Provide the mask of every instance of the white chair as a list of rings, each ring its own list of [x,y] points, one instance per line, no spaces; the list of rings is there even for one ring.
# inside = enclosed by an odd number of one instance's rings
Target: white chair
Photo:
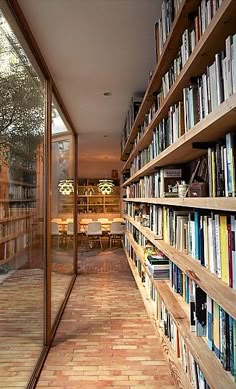
[[[60,239],[62,235],[59,230],[58,224],[55,222],[51,222],[51,238],[54,239],[56,238],[57,240],[57,245],[59,248],[60,240]]]
[[[111,224],[111,228],[109,233],[110,249],[112,246],[112,242],[113,242],[117,241],[122,242],[122,238],[124,233],[124,225],[122,222],[118,221],[113,221]]]
[[[101,223],[97,221],[93,221],[93,222],[88,223],[88,227],[86,233],[87,240],[86,244],[87,250],[89,245],[95,243],[99,241],[100,243],[101,249],[103,249],[102,242],[102,234]]]

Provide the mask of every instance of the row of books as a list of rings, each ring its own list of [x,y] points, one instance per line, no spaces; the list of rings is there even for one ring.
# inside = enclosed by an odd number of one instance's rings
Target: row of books
[[[154,284],[146,274],[141,261],[137,257],[128,239],[126,240],[126,249],[137,268],[141,280],[144,284],[147,292],[156,307],[156,318],[158,319],[160,328],[164,335],[166,336],[175,352],[177,357],[181,360],[184,370],[188,375],[191,382],[194,388],[200,388],[203,383],[203,387],[208,388],[207,384],[202,373],[199,369],[194,359],[190,353],[170,313],[167,309],[163,301],[159,296]],[[153,279],[168,279],[170,266],[169,260],[161,252],[147,256],[147,267],[149,272],[153,274]],[[157,265],[150,264],[156,260],[161,262],[166,261],[163,265],[159,264],[159,273],[157,269]],[[160,266],[167,266],[166,275],[163,278],[163,270]],[[160,312],[158,312],[158,305],[161,307]],[[156,266],[155,270],[152,266]],[[161,304],[158,304],[159,300]]]
[[[235,197],[236,193],[236,182],[235,161],[236,155],[235,151],[236,147],[236,132],[229,132],[221,139],[216,142],[207,142],[202,145],[202,147],[208,149],[205,155],[196,161],[194,172],[191,181],[196,180],[207,183],[206,194],[210,197]],[[176,184],[176,182],[182,178],[182,170],[177,168],[162,168],[152,175],[145,176],[136,182],[127,187],[126,192],[126,197],[178,197],[178,194],[168,190],[168,186]],[[152,142],[148,149],[143,150],[135,159],[131,167],[131,172],[132,174],[141,168],[146,158],[148,159],[146,152],[152,150],[153,153],[157,151],[154,145],[158,145],[158,142]],[[156,133],[154,130],[154,138]]]
[[[1,265],[1,260],[6,260],[9,258],[14,257],[17,253],[18,252],[24,249],[28,246],[29,235],[26,233],[25,233],[20,236],[16,237],[16,238],[0,244],[0,263]]]
[[[196,210],[192,212],[163,207],[163,239],[170,244],[174,246],[179,250],[185,252],[197,260],[204,266],[214,273],[232,288],[236,289],[236,249],[235,245],[236,227],[236,220],[235,215],[225,214],[221,214],[214,212],[201,211]]]
[[[195,332],[197,336],[207,337],[207,342],[208,346],[220,360],[225,370],[229,370],[236,380],[236,321],[208,295],[192,280],[187,277],[175,264],[171,263],[171,285],[176,293],[182,295],[186,302],[189,303],[190,311],[190,325],[191,331]]]
[[[142,100],[142,97],[140,96],[133,96],[131,99],[130,106],[129,106],[125,122],[122,134],[121,146],[121,150],[123,150],[125,146],[127,141],[133,125],[136,117],[138,113]]]
[[[127,221],[126,222],[126,227],[127,231],[128,231],[132,234],[135,241],[137,243],[142,247],[145,247],[147,240],[145,236],[131,223]]]
[[[24,219],[16,220],[5,223],[1,223],[0,226],[0,239],[6,237],[11,234],[22,232],[23,232],[29,229],[31,226],[32,220],[31,222],[30,218],[28,218]]]
[[[208,147],[207,152],[208,177],[209,191],[209,197],[217,197],[221,196],[230,197],[235,197],[236,193],[236,182],[235,163],[236,133],[231,132],[231,133],[226,134],[225,141],[223,140],[219,142],[213,147]]]
[[[192,24],[191,28],[188,32],[191,37],[192,41],[194,40],[196,44],[200,38],[205,31],[210,22],[221,4],[223,0],[201,0],[196,13],[191,15],[192,17]],[[172,24],[177,11],[178,11],[181,1],[171,1],[169,2],[163,1],[162,6],[162,12],[160,20],[156,23],[156,42],[158,54],[157,57],[159,57],[163,49],[166,40],[171,29]],[[186,51],[188,50],[188,41],[183,41],[184,46]]]
[[[159,324],[161,329],[164,334],[168,339],[172,346],[175,352],[177,357],[180,358],[182,364],[185,372],[188,376],[193,388],[198,389],[202,388],[206,389],[210,389],[202,372],[199,366],[193,357],[190,351],[177,327],[172,315],[167,308],[163,300],[160,299],[161,312],[160,313],[160,322]]]
[[[184,115],[185,127],[185,131],[189,130],[200,120],[207,116],[211,112],[212,112],[224,101],[234,93],[236,92],[236,34],[233,36],[229,36],[226,40],[225,45],[225,49],[215,55],[215,61],[207,67],[207,72],[190,83],[190,86],[183,89]]]
[[[4,203],[6,204],[2,203],[1,205],[0,203],[0,219],[5,219],[11,217],[23,216],[25,215],[26,216],[33,212],[35,209],[35,203],[29,203],[21,204],[17,204],[17,208],[15,205],[13,208],[12,203],[10,208],[9,205],[10,204]],[[33,208],[32,206],[33,204]]]
[[[175,168],[160,168],[153,174],[145,176],[138,180],[140,181],[131,183],[130,185],[126,187],[126,198],[145,197],[143,198],[152,197],[158,198],[163,197],[178,197],[178,185],[181,181],[182,177],[182,168],[177,167]]]
[[[159,20],[157,21],[156,26],[156,36],[157,54],[157,58],[160,56],[167,38],[171,30],[172,25],[179,8],[181,4],[182,0],[166,0],[162,2],[161,11],[161,16]]]
[[[183,100],[170,107],[167,118],[162,119],[153,132],[153,140],[148,148],[141,151],[132,163],[130,171],[131,175],[135,173],[167,147],[178,139],[183,133],[188,131],[202,119],[215,109],[219,105],[234,93],[236,92],[236,35],[230,36],[226,39],[225,48],[226,49],[215,55],[215,61],[207,67],[207,72],[201,76],[191,81],[190,86],[183,88]],[[158,104],[152,106],[149,114],[150,118],[149,123],[155,114],[155,108],[158,109]]]
[[[195,15],[191,15],[192,22],[189,28],[184,31],[182,35],[182,41],[180,49],[178,52],[177,56],[171,64],[169,68],[168,72],[166,72],[162,78],[162,88],[164,99],[175,82],[183,67],[187,61],[194,49],[197,43],[202,35],[205,31],[210,22],[214,16],[219,6],[219,2],[207,1],[203,0],[201,3]]]
[[[213,212],[209,212],[205,210],[198,210],[192,211],[169,207],[163,207],[153,204],[135,204],[135,206],[130,205],[128,209],[129,215],[139,222],[135,215],[141,210],[145,213],[145,220],[149,220],[149,224],[145,226],[150,228],[159,238],[163,237],[163,240],[179,250],[184,252],[199,261],[201,265],[207,268],[233,289],[236,289],[236,215]]]
[[[9,191],[7,195],[6,193],[6,198],[13,199],[21,200],[26,199],[31,199],[35,197],[36,195],[36,188],[32,188],[20,186],[12,186],[12,184],[9,188]]]

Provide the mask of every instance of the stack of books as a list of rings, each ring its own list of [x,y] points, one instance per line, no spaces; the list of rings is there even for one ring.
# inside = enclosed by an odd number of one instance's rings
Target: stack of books
[[[164,280],[168,280],[169,279],[170,271],[170,265],[169,260],[163,253],[159,252],[156,253],[148,256],[147,259],[147,264],[148,270],[154,279]]]

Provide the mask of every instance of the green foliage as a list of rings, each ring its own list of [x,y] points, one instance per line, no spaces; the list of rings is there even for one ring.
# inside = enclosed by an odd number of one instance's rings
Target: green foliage
[[[2,58],[3,71],[0,71],[0,164],[6,163],[9,167],[22,166],[27,167],[35,160],[37,147],[42,141],[44,129],[44,97],[42,88],[42,84],[20,45],[16,40],[13,34],[4,32],[0,27],[0,63]]]

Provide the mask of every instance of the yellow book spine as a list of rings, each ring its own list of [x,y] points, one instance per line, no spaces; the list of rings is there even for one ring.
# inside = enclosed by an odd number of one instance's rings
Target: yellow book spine
[[[220,329],[219,306],[214,300],[213,303],[213,335],[214,351],[218,358],[219,358],[220,352]]]
[[[221,277],[223,281],[229,285],[229,267],[228,248],[228,241],[227,222],[227,217],[223,215],[220,215],[220,237],[221,257]]]

